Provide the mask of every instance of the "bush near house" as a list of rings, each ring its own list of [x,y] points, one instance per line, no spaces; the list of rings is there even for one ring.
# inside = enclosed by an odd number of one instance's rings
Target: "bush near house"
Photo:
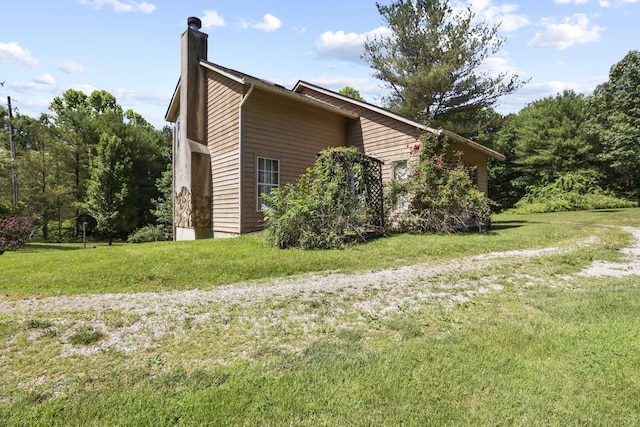
[[[406,179],[394,179],[388,185],[386,206],[390,208],[389,221],[390,226],[397,231],[416,233],[451,233],[467,230],[472,224],[480,228],[489,220],[491,202],[477,187],[472,177],[474,169],[461,162],[461,153],[449,151],[448,139],[430,134],[423,134],[415,143],[407,146],[411,153]],[[398,205],[398,200],[408,200],[408,209],[390,209]]]
[[[363,241],[369,233],[380,229],[376,222],[367,202],[367,183],[371,182],[371,170],[359,160],[360,155],[355,148],[338,147],[322,151],[319,155],[313,168],[308,169],[295,185],[288,185],[282,188],[275,189],[268,195],[263,195],[270,205],[265,207],[265,239],[268,244],[281,248],[326,249],[342,247],[356,241]]]

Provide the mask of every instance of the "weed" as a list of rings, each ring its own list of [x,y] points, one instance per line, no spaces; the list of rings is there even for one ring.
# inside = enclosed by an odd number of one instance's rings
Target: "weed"
[[[70,342],[75,345],[90,345],[99,341],[104,337],[104,333],[98,330],[93,329],[88,327],[81,327],[73,334],[69,338]]]

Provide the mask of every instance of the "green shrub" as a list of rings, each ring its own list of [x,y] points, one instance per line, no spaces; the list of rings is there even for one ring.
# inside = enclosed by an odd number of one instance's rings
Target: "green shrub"
[[[154,242],[161,241],[172,240],[172,236],[170,228],[166,226],[162,226],[147,225],[137,230],[127,238],[128,243],[139,243]]]
[[[490,200],[479,190],[471,177],[475,170],[461,162],[461,152],[450,152],[448,140],[431,134],[424,134],[419,140],[409,146],[410,158],[406,179],[394,179],[387,185],[386,204],[389,210],[389,225],[397,231],[416,233],[432,232],[441,233],[449,233],[466,230],[472,225],[481,227],[490,219]],[[390,209],[403,199],[408,201],[408,209]]]
[[[312,169],[308,170],[296,184],[272,190],[271,194],[263,196],[270,203],[265,208],[265,239],[268,244],[280,248],[328,249],[339,248],[354,242],[364,240],[370,231],[380,231],[373,218],[375,213],[371,211],[367,203],[367,183],[370,179],[370,170],[363,164],[358,161],[359,154],[355,148],[340,147],[326,150],[320,153]]]
[[[583,173],[575,172],[565,174],[552,183],[544,186],[530,189],[524,197],[516,203],[511,212],[518,213],[534,213],[557,212],[636,207],[637,203],[616,197],[613,193],[604,190],[599,186],[594,178]]]

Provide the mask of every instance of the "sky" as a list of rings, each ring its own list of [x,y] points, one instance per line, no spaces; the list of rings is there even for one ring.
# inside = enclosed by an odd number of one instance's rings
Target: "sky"
[[[208,34],[208,61],[293,89],[297,81],[302,80],[336,91],[348,86],[357,89],[366,101],[380,106],[386,93],[383,83],[372,77],[373,70],[361,59],[364,41],[386,30],[374,0],[333,0],[311,1],[267,0],[4,0],[0,17],[0,105],[6,106],[8,96],[18,113],[36,118],[47,112],[52,100],[69,89],[81,90],[88,94],[95,90],[109,91],[125,110],[132,109],[158,129],[168,124],[164,117],[180,73],[180,36],[186,28],[188,16],[197,16],[203,20],[202,31]],[[558,94],[567,89],[586,94],[591,94],[597,85],[607,81],[610,68],[632,50],[640,50],[640,0],[449,0],[455,8],[470,7],[477,20],[499,26],[499,35],[506,40],[501,50],[483,64],[483,71],[492,74],[503,72],[515,73],[528,83],[513,94],[500,98],[494,109],[503,114],[515,113],[533,101]],[[382,4],[390,4],[392,0],[377,0]]]

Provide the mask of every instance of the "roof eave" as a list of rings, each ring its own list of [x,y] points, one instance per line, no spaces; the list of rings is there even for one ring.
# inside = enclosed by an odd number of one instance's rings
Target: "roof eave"
[[[178,114],[179,110],[179,104],[180,80],[179,78],[175,89],[168,107],[167,111],[165,115],[165,120],[168,122],[174,123],[177,119]]]
[[[336,107],[307,97],[303,95],[274,84],[269,84],[262,80],[246,75],[239,77],[224,70],[207,61],[201,61],[200,64],[204,67],[222,75],[232,80],[244,85],[253,85],[265,91],[276,94],[323,109],[350,119],[355,119],[360,118],[358,114],[353,112],[341,109]]]
[[[436,135],[444,134],[466,146],[477,150],[488,156],[498,160],[504,161],[507,158],[502,154],[453,132],[445,129],[435,129],[408,118],[369,103],[356,100],[346,96],[323,88],[303,81],[298,81],[293,90],[296,93],[300,87],[307,87],[327,95],[379,113],[422,130],[432,133]]]

